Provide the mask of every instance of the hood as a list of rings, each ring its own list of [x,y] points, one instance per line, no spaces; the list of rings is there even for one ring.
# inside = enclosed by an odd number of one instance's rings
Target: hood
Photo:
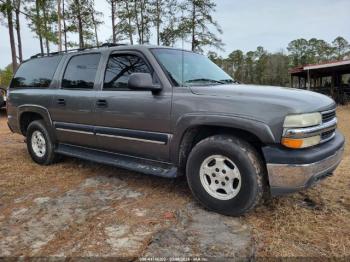
[[[288,113],[303,113],[328,110],[335,107],[335,102],[327,96],[315,92],[299,89],[270,86],[247,85],[239,84],[231,84],[229,85],[196,86],[190,86],[191,90],[194,94],[219,97],[230,99],[242,102],[242,101],[254,103],[262,103],[266,105],[273,105],[285,108]]]

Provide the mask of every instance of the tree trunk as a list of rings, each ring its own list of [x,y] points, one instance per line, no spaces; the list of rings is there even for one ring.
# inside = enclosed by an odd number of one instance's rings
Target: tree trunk
[[[115,16],[115,10],[116,12],[115,4],[115,0],[111,0],[111,11],[112,27],[112,38],[113,43],[116,43],[116,33]]]
[[[40,13],[39,8],[40,8],[39,4],[39,0],[36,0],[36,30],[39,38],[41,54],[44,54],[43,42],[42,39],[41,26]]]
[[[79,41],[79,48],[84,48],[84,44],[83,31],[82,19],[81,15],[80,4],[79,0],[75,0],[75,2],[77,6],[77,10],[78,14],[77,13],[78,25]]]
[[[131,26],[131,19],[129,5],[128,1],[126,1],[126,8],[128,15],[128,23],[130,28],[129,28],[128,32],[129,36],[130,44],[133,45],[133,36]]]
[[[157,21],[156,22],[157,40],[157,44],[159,47],[160,43],[160,0],[157,0],[156,5],[156,13],[157,11],[156,17]]]
[[[141,44],[144,44],[144,29],[145,31],[144,24],[144,7],[145,5],[144,0],[140,0],[140,6],[141,22],[140,21],[141,29]]]
[[[62,16],[63,22],[64,38],[64,43],[65,51],[67,52],[68,47],[67,40],[67,30],[66,26],[65,13],[65,0],[62,0]]]
[[[48,21],[46,8],[47,7],[43,6],[44,22],[45,38],[45,42],[47,54],[51,53],[50,52],[50,46],[47,34],[48,34],[48,30],[47,19]]]
[[[61,17],[61,0],[57,0],[57,11],[58,33],[58,49],[61,53],[62,49],[62,34]]]
[[[192,34],[192,51],[195,51],[196,46],[195,33],[195,22],[196,8],[195,4],[192,0],[192,22],[191,26]]]
[[[7,4],[6,8],[8,23],[9,34],[10,40],[11,50],[12,60],[12,64],[13,72],[15,72],[17,68],[17,62],[16,49],[14,36],[13,27],[12,7],[10,0],[7,0],[6,4]]]
[[[137,29],[139,39],[138,41],[140,45],[142,43],[141,28],[139,21],[138,14],[137,5],[137,1],[135,1],[134,4],[134,10],[135,18]]]
[[[21,1],[19,0],[17,0],[16,4],[16,8],[15,12],[16,16],[16,29],[18,45],[19,61],[21,62],[23,61],[22,46],[21,36],[20,25],[20,13]]]
[[[94,12],[95,11],[91,10],[91,16],[94,28],[95,33],[95,37],[96,45],[99,46],[99,41],[98,37],[97,26],[94,15]]]

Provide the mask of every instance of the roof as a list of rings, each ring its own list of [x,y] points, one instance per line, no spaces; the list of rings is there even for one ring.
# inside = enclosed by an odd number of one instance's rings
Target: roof
[[[318,70],[314,72],[317,72],[325,74],[331,72],[335,72],[339,71],[340,72],[349,71],[350,69],[350,59],[347,60],[335,61],[316,64],[309,64],[301,66],[296,67],[291,69],[289,69],[289,73],[292,74],[298,75],[299,74],[304,74],[312,70]]]
[[[303,69],[306,70],[318,69],[332,67],[347,65],[350,65],[350,60],[344,60],[340,61],[328,62],[317,64],[312,64],[304,66]]]
[[[45,54],[39,53],[30,57],[30,59],[37,58],[52,56],[59,55],[64,55],[70,53],[78,53],[93,52],[99,49],[106,48],[108,48],[114,50],[120,50],[129,49],[131,48],[137,50],[141,50],[153,48],[159,48],[170,49],[181,50],[181,49],[170,47],[163,46],[149,45],[144,45],[146,44],[140,45],[134,45],[122,44],[106,43],[99,46],[88,47],[84,48],[72,49],[65,51],[53,52],[48,54],[44,53]]]

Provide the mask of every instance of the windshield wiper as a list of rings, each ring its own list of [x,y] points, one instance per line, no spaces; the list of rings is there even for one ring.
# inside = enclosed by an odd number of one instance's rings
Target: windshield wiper
[[[185,83],[189,83],[202,82],[208,82],[212,83],[225,84],[225,82],[217,80],[211,79],[201,78],[197,78],[199,79],[193,79],[185,81]]]
[[[220,82],[229,83],[234,83],[239,84],[239,82],[235,80],[231,79],[224,79],[219,81],[222,81]]]

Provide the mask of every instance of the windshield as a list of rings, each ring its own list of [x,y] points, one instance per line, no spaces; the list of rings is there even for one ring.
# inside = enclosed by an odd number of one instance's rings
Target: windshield
[[[173,81],[176,85],[180,86],[207,85],[217,85],[230,83],[234,83],[234,80],[218,66],[205,56],[187,51],[178,50],[174,49],[152,49],[153,53],[159,62],[167,72],[169,76]]]

